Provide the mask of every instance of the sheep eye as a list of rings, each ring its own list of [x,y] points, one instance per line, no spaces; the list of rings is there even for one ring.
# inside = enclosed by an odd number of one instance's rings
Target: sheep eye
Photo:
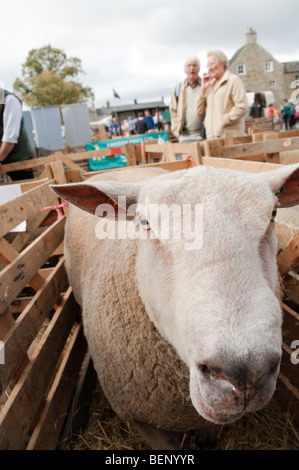
[[[145,219],[140,219],[140,222],[144,229],[149,230],[150,228],[149,222]]]
[[[285,189],[285,188],[283,185],[276,193],[277,198],[279,196],[280,196]]]
[[[277,211],[275,208],[272,213],[271,220],[272,221],[274,221],[275,217],[277,213]]]

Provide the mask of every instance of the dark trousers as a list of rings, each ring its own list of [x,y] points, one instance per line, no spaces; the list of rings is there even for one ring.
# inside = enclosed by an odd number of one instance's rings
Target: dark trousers
[[[24,170],[19,170],[7,173],[13,181],[20,180],[29,179],[33,179],[34,177],[34,175],[32,169],[28,169]]]
[[[286,131],[288,128],[289,130],[290,124],[290,115],[285,115],[284,114],[283,119],[285,126]]]

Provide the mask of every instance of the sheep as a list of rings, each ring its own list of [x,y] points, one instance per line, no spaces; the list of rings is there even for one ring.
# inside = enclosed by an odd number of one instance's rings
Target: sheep
[[[275,207],[292,206],[299,203],[299,164],[257,174],[201,166],[173,172],[150,168],[134,168],[97,175],[82,183],[51,186],[56,194],[70,202],[65,231],[65,256],[66,268],[77,302],[82,306],[84,330],[101,387],[112,407],[122,420],[135,424],[152,449],[179,449],[178,433],[207,426],[232,423],[245,413],[260,409],[270,400],[274,392],[281,359],[281,326],[282,320],[276,260]],[[163,227],[164,208],[181,208],[184,224],[174,215]],[[191,224],[188,231],[184,230],[187,222]]]

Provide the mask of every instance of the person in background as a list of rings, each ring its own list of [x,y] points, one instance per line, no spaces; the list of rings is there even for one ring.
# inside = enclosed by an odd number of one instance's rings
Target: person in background
[[[204,121],[207,139],[215,139],[227,136],[235,137],[240,136],[245,134],[245,115],[247,111],[247,104],[245,87],[242,81],[239,77],[228,70],[227,59],[223,52],[217,50],[208,52],[207,57],[207,66],[209,73],[203,76],[201,93],[197,102],[197,111],[200,116],[205,115]]]
[[[155,129],[159,131],[163,131],[164,129],[164,119],[162,115],[158,109],[157,108],[154,116],[153,119],[155,127]]]
[[[116,117],[115,116],[112,120],[112,122],[109,127],[111,134],[115,136],[120,136],[120,126]]]
[[[138,113],[138,118],[136,124],[136,134],[143,134],[147,133],[148,129],[148,127],[147,123],[144,119],[143,113],[139,112],[141,113]]]
[[[255,93],[253,106],[252,104],[249,115],[254,118],[260,118],[264,116],[264,109],[266,106],[266,104],[262,94],[260,93]]]
[[[295,105],[291,99],[287,102],[289,102],[291,108],[290,121],[290,129],[293,129],[295,126],[295,114],[296,112]]]
[[[133,135],[135,132],[136,119],[132,118],[134,117],[129,117],[128,120],[130,134]]]
[[[274,115],[274,109],[273,104],[270,104],[268,109],[269,115],[269,117],[273,117]]]
[[[0,135],[1,139],[0,154],[0,164],[14,163],[34,158],[33,157],[33,153],[25,127],[22,109],[22,102],[13,94],[5,90],[0,90],[0,95],[3,99],[0,100]],[[32,179],[34,177],[32,169],[27,169],[8,172],[8,174],[12,180]]]
[[[145,114],[144,119],[146,121],[148,128],[148,132],[154,132],[155,130],[155,126],[154,121],[152,115],[151,115],[149,110],[145,110]]]
[[[284,124],[285,126],[285,130],[288,130],[290,127],[291,110],[291,106],[287,99],[283,99],[283,104],[281,112],[283,119]]]
[[[123,120],[121,127],[122,133],[122,135],[127,136],[131,135],[130,134],[130,132],[128,120]]]
[[[201,86],[201,81],[199,77],[200,65],[199,59],[193,55],[186,58],[184,65],[184,70],[186,74],[186,79],[175,87],[172,92],[170,105],[171,125],[171,129],[174,135],[178,138],[179,142],[202,140],[202,130],[203,116],[198,116],[196,108],[196,101],[200,94]]]

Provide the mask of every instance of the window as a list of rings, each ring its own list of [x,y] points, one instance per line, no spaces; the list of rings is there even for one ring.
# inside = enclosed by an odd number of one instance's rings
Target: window
[[[237,68],[237,73],[240,75],[245,75],[246,73],[246,66],[244,65],[238,65]]]
[[[272,88],[276,88],[277,84],[276,86],[276,81],[270,81],[269,83],[269,87]]]
[[[271,61],[266,61],[265,64],[265,72],[272,72],[273,70],[273,62]]]

